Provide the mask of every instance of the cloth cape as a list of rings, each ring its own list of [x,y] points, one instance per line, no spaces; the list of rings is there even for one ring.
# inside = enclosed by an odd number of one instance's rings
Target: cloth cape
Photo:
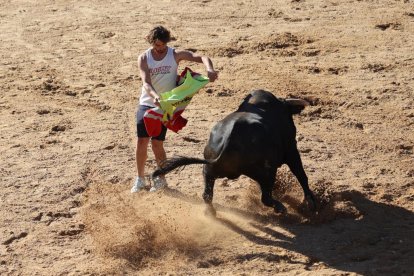
[[[166,126],[169,129],[177,133],[180,130],[186,125],[187,120],[181,116],[181,115],[190,102],[193,96],[203,87],[209,82],[208,78],[200,74],[193,72],[190,68],[186,67],[183,71],[177,78],[177,84],[178,86],[171,90],[160,94],[160,107],[157,107],[147,110],[143,117],[147,133],[152,137],[156,137],[161,133],[162,125]]]

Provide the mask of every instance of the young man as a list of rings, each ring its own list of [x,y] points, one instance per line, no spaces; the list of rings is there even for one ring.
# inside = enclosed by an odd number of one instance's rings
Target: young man
[[[153,46],[138,57],[138,63],[143,84],[137,113],[137,133],[136,158],[137,176],[130,193],[139,192],[145,185],[145,180],[144,176],[148,145],[150,141],[155,158],[158,166],[166,159],[166,155],[163,144],[166,134],[167,129],[163,126],[161,134],[156,137],[149,137],[144,124],[143,117],[147,110],[159,105],[160,94],[171,90],[176,87],[177,71],[179,62],[183,60],[196,62],[204,64],[206,68],[208,77],[211,82],[215,81],[218,76],[209,57],[198,55],[190,51],[174,49],[166,45],[171,40],[170,32],[162,26],[158,26],[151,30],[146,39]],[[167,185],[164,177],[154,178],[154,185],[151,189],[152,192]]]

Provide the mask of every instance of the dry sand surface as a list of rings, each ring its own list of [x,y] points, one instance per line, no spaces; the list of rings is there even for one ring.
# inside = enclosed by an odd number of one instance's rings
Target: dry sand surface
[[[0,145],[1,157],[0,180],[0,275],[270,275],[414,275],[414,3],[410,0],[278,0],[274,1],[256,0],[221,1],[212,0],[152,1],[2,0],[0,4]],[[184,115],[190,122],[179,134],[168,133],[166,147],[168,156],[182,155],[200,157],[212,126],[235,109],[249,91],[259,88],[271,91],[279,97],[297,97],[307,99],[312,103],[301,115],[295,117],[298,144],[311,187],[321,201],[319,214],[310,214],[301,204],[303,195],[299,185],[285,166],[279,170],[276,193],[289,209],[286,216],[277,215],[261,205],[257,185],[247,178],[216,181],[214,202],[218,210],[217,219],[206,218],[201,197],[203,187],[201,165],[192,165],[168,175],[169,188],[163,192],[130,194],[129,190],[135,176],[135,111],[141,83],[136,61],[139,54],[149,47],[143,39],[148,30],[158,24],[164,24],[175,36],[170,46],[192,50],[211,57],[219,74],[219,80],[209,84],[196,95]],[[182,63],[199,72],[205,73],[203,65]],[[148,174],[156,167],[150,151]]]

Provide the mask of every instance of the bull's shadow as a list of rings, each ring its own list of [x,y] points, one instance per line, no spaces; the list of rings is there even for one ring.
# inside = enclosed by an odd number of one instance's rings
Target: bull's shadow
[[[258,230],[268,234],[271,238],[263,238],[242,229],[227,219],[217,218],[222,224],[244,236],[251,241],[259,244],[282,247],[288,250],[300,253],[308,257],[310,262],[304,264],[310,271],[314,265],[321,263],[325,266],[344,271],[353,272],[365,275],[413,275],[414,269],[414,213],[403,208],[375,202],[368,199],[362,194],[356,191],[351,191],[341,196],[348,198],[363,215],[358,219],[347,219],[339,218],[328,223],[310,224],[297,224],[287,223],[282,221],[279,225],[294,235],[293,239],[279,233],[259,222],[253,222],[252,225]]]
[[[337,198],[346,198],[363,215],[359,218],[337,218],[327,222],[321,222],[302,224],[283,219],[281,216],[256,214],[235,208],[228,208],[215,204],[216,210],[224,213],[228,212],[251,219],[251,225],[259,231],[268,235],[258,235],[239,226],[236,222],[219,215],[216,219],[219,223],[243,236],[251,242],[262,245],[278,247],[307,256],[309,261],[303,263],[306,269],[311,270],[319,266],[367,275],[413,275],[414,271],[414,213],[403,208],[372,201],[366,198],[362,193],[355,191],[341,193]],[[238,259],[247,260],[259,258],[271,262],[283,261],[291,263],[302,263],[287,256],[279,256],[275,253],[269,253],[257,252],[237,256]],[[177,191],[170,190],[169,195],[197,204],[202,204],[201,200],[189,197]],[[273,225],[283,228],[292,234],[294,238],[285,235],[274,230]]]

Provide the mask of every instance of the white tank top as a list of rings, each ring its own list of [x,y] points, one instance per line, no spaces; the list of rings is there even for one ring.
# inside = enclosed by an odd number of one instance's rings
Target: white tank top
[[[177,73],[178,65],[175,59],[174,54],[174,49],[169,47],[168,46],[167,54],[161,61],[155,61],[151,53],[151,48],[145,52],[147,62],[150,74],[151,82],[153,87],[158,94],[169,91],[176,87]],[[153,103],[153,99],[147,91],[142,87],[141,92],[139,103],[141,105],[145,105],[155,107]]]

